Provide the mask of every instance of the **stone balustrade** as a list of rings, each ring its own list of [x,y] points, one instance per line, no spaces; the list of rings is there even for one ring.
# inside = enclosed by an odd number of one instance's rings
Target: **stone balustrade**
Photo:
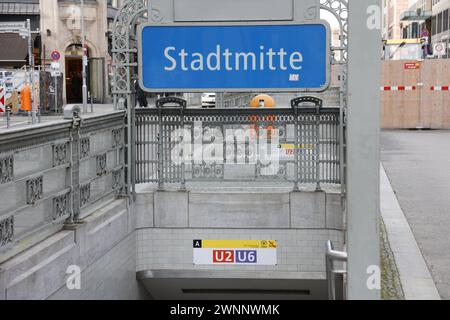
[[[76,125],[70,120],[62,120],[30,127],[10,130],[0,133],[0,263],[23,251],[62,229],[66,222],[79,222],[93,213],[97,208],[121,194],[126,193],[125,180],[125,112],[116,112],[107,115],[91,116],[82,120],[80,125]]]

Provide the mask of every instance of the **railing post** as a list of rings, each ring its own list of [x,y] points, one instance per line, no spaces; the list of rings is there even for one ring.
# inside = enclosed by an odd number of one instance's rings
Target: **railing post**
[[[163,153],[163,122],[162,105],[160,104],[160,100],[158,100],[156,104],[159,112],[158,113],[159,126],[158,141],[158,189],[163,191],[164,185],[163,168],[164,164]]]
[[[320,108],[321,110],[321,106],[320,104],[316,104],[316,139],[315,137],[316,148],[316,191],[321,191],[321,182],[320,167],[321,147],[320,127],[321,123],[320,119],[321,115]]]
[[[316,146],[315,149],[315,159],[314,159],[316,168],[315,169],[316,190],[319,191],[321,190],[320,178],[320,154],[321,150],[320,145],[320,123],[321,109],[323,105],[323,101],[321,99],[313,97],[302,97],[291,100],[291,106],[294,110],[295,124],[295,166],[296,175],[295,184],[295,190],[298,190],[298,176],[300,164],[299,161],[299,152],[300,148],[299,133],[299,109],[301,104],[306,103],[314,104],[315,110],[315,134],[314,141]]]
[[[185,151],[183,147],[183,156],[181,160],[181,190],[186,190],[186,186],[185,167]],[[180,132],[183,134],[182,143],[184,143],[184,132],[185,118],[185,114],[184,110],[186,106],[186,101],[184,101],[184,103],[181,107],[181,122],[180,126],[181,128]]]
[[[176,110],[180,110],[180,125],[182,129],[181,131],[184,132],[184,124],[185,120],[184,116],[187,105],[187,101],[176,97],[167,97],[156,100],[156,106],[158,110],[159,118],[159,126],[158,149],[158,189],[163,191],[164,187],[165,177],[164,166],[172,166],[171,159],[168,159],[170,163],[165,163],[165,158],[167,154],[171,155],[168,151],[164,152],[164,136],[165,132],[163,126],[164,126],[163,111],[164,106],[170,104],[174,104],[179,108]],[[175,179],[171,179],[172,177],[176,178],[176,182],[181,182],[181,189],[185,190],[186,186],[185,175],[185,165],[183,160],[181,164],[181,176],[178,176],[177,168],[172,171],[171,167],[167,170],[169,177],[168,179],[171,184]],[[168,131],[176,127],[176,123],[168,123]],[[170,136],[170,131],[166,133]]]
[[[294,123],[295,127],[294,131],[295,139],[294,153],[295,161],[294,165],[295,177],[295,181],[294,190],[297,191],[299,190],[299,166],[300,168],[299,159],[299,154],[300,150],[299,145],[300,144],[299,137],[299,119],[298,108],[293,101],[292,106],[294,110]]]

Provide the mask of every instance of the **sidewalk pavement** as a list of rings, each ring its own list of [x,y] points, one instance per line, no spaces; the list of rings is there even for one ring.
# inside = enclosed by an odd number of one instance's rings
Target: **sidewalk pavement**
[[[395,258],[400,277],[401,284],[403,289],[406,300],[440,300],[441,298],[425,261],[410,227],[396,197],[383,166],[380,169],[381,186],[380,190],[381,192],[380,205],[381,214],[385,224],[390,246]]]

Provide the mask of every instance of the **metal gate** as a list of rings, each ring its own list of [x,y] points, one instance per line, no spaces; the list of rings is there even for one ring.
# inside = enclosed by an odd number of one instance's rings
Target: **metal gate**
[[[292,100],[292,108],[276,109],[186,109],[186,101],[178,98],[164,98],[157,101],[157,108],[136,108],[136,168],[135,175],[137,184],[144,183],[157,184],[159,189],[163,189],[169,184],[176,184],[183,188],[189,183],[249,183],[253,182],[290,183],[296,188],[310,185],[320,190],[323,184],[341,185],[342,150],[341,145],[341,108],[322,108],[322,101],[316,98],[306,97]],[[271,157],[278,152],[279,157]]]

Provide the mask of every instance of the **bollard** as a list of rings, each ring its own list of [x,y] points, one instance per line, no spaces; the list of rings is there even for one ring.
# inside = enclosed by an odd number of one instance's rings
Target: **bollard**
[[[7,122],[7,128],[10,128],[10,119],[11,107],[8,105],[6,108],[6,114],[7,120],[6,118]]]
[[[88,96],[90,101],[91,107],[91,113],[94,113],[94,107],[93,100],[92,96],[90,92],[88,92]]]

